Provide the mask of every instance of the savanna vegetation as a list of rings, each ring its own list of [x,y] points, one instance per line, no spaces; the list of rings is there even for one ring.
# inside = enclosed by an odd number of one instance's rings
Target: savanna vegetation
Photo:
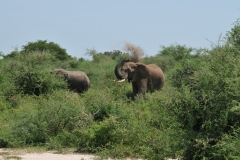
[[[165,74],[166,83],[162,90],[133,98],[131,97],[132,89],[130,83],[119,83],[115,82],[114,67],[120,59],[128,58],[132,55],[117,50],[100,53],[94,50],[88,50],[87,54],[93,58],[89,60],[82,58],[78,59],[67,54],[66,50],[52,42],[43,41],[31,42],[22,47],[21,51],[16,50],[7,55],[1,54],[0,65],[0,148],[10,148],[36,146],[43,146],[50,150],[54,149],[61,150],[65,148],[75,148],[77,152],[93,153],[105,157],[122,158],[131,157],[153,160],[158,160],[166,157],[179,158],[187,160],[199,159],[224,160],[240,159],[240,32],[240,24],[237,20],[232,29],[217,42],[212,44],[212,49],[193,48],[181,45],[162,46],[160,51],[155,56],[143,57],[142,62],[146,64],[154,63],[161,67]],[[86,93],[78,94],[67,90],[67,83],[60,78],[51,74],[50,71],[55,68],[62,68],[70,70],[81,70],[87,74],[91,82],[91,87]]]

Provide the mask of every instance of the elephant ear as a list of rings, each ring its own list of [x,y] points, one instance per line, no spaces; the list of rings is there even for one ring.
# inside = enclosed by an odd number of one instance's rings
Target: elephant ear
[[[147,65],[145,65],[141,63],[137,63],[137,67],[133,76],[132,81],[133,82],[134,82],[140,79],[145,79],[149,77],[149,72],[146,66]]]

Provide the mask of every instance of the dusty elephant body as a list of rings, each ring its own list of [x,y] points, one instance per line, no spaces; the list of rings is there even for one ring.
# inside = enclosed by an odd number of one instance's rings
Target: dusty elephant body
[[[68,82],[69,88],[71,90],[80,93],[82,93],[88,90],[90,86],[90,81],[88,77],[84,72],[80,71],[69,71],[62,69],[55,69],[50,73],[54,73],[62,77]]]
[[[165,79],[164,74],[160,67],[156,66],[158,65],[152,64],[146,65],[139,62],[133,62],[130,60],[123,60],[119,61],[115,68],[115,74],[118,79],[128,79],[129,83],[131,80],[132,84],[133,94],[135,95],[140,94],[144,94],[147,92],[152,92],[156,90],[161,90],[164,84]]]

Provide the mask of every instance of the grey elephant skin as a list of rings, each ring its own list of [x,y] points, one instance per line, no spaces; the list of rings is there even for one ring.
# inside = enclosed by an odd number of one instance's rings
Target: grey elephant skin
[[[80,71],[69,71],[62,69],[55,69],[49,73],[56,74],[59,76],[64,78],[64,80],[66,80],[69,86],[69,89],[78,93],[82,93],[87,91],[89,89],[90,85],[90,81],[88,77],[84,72]]]
[[[146,65],[142,63],[129,60],[120,60],[116,66],[115,69],[115,76],[119,79],[128,79],[129,82],[132,82],[132,85],[133,95],[145,94],[147,92],[152,92],[156,90],[161,90],[164,84],[165,79],[164,74],[161,68],[154,64],[150,64]]]

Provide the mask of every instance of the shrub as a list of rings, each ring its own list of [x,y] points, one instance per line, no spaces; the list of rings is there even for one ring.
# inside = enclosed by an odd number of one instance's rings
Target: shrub
[[[240,31],[240,19],[236,19],[238,20],[234,23],[234,27],[231,29],[232,30],[228,32],[226,37],[228,42],[228,44],[231,44],[229,45],[234,46],[233,49],[236,48],[237,53],[238,52],[237,54],[239,54],[240,44],[240,33],[239,35]]]
[[[219,149],[223,150],[221,143],[223,143],[222,137],[223,137],[227,131],[229,133],[239,127],[239,120],[231,118],[231,116],[238,116],[237,111],[231,112],[232,108],[238,104],[240,94],[238,90],[239,86],[239,76],[240,70],[239,61],[240,57],[236,57],[235,51],[229,46],[217,46],[217,47],[208,52],[208,54],[198,58],[198,60],[189,61],[191,60],[180,61],[179,66],[174,70],[172,79],[171,80],[174,86],[178,87],[179,94],[177,96],[172,102],[173,108],[175,108],[176,114],[184,129],[186,129],[187,136],[186,138],[189,143],[186,143],[187,149],[183,156],[189,159],[203,159],[207,157],[211,159],[224,159],[224,157],[233,153],[219,152]],[[235,128],[232,130],[228,128]]]
[[[240,148],[239,141],[239,131],[238,134],[233,136],[225,134],[223,135],[221,140],[212,138],[208,139],[203,138],[199,138],[192,140],[186,149],[184,153],[184,159],[188,160],[197,159],[215,159],[222,160],[229,159],[233,160],[234,159],[238,159],[240,155],[239,152]]]
[[[167,56],[155,55],[157,56],[145,57],[143,63],[146,64],[155,64],[159,66],[163,71],[165,75],[169,72],[168,71],[175,67],[176,62],[174,58],[171,56]]]
[[[56,78],[50,74],[50,67],[52,62],[51,62],[53,58],[51,54],[48,52],[41,53],[39,52],[28,52],[30,53],[20,54],[21,53],[16,54],[15,58],[13,59],[8,59],[2,69],[5,74],[4,78],[9,79],[9,80],[4,82],[9,86],[4,89],[4,94],[7,98],[8,99],[17,94],[24,94],[35,95],[46,94],[59,87],[66,88],[66,84],[61,79],[61,81]]]
[[[47,42],[47,40],[39,40],[35,42],[27,42],[29,43],[23,46],[22,45],[22,49],[21,53],[25,54],[26,53],[33,52],[37,52],[35,51],[42,53],[48,51],[52,54],[59,60],[67,60],[71,58],[72,57],[68,55],[66,51],[66,49],[61,48],[59,45],[53,42]]]
[[[175,153],[177,156],[177,151],[181,145],[180,143],[182,135],[181,130],[178,123],[175,118],[172,114],[171,109],[167,107],[169,102],[168,96],[160,96],[160,92],[156,92],[148,96],[147,94],[145,98],[140,98],[133,102],[122,102],[119,107],[115,115],[114,129],[110,132],[111,136],[109,138],[108,144],[101,148],[101,156],[111,155],[113,157],[123,158],[126,157],[140,157],[148,159],[162,159],[165,157],[172,157]],[[168,94],[173,94],[173,92],[169,91]],[[175,132],[175,129],[178,129],[178,132]]]
[[[81,101],[76,93],[63,91],[57,91],[47,96],[40,96],[35,98],[31,97],[27,97],[20,102],[20,106],[17,112],[17,115],[13,121],[17,122],[11,125],[11,133],[17,141],[19,146],[30,145],[44,144],[48,142],[52,139],[59,140],[59,137],[65,136],[69,136],[67,132],[71,133],[75,130],[83,127],[93,120],[90,118],[86,118],[85,107]],[[72,146],[70,141],[68,145],[64,142],[58,143],[68,146]]]
[[[103,53],[104,55],[108,56],[112,59],[117,59],[115,58],[123,54],[121,51],[117,50],[112,50],[114,51],[107,51]]]
[[[195,49],[192,48],[189,48],[184,45],[172,45],[168,47],[162,46],[161,45],[162,50],[159,53],[159,55],[166,56],[170,56],[172,57],[177,61],[184,59],[185,59],[191,56],[191,52]]]

